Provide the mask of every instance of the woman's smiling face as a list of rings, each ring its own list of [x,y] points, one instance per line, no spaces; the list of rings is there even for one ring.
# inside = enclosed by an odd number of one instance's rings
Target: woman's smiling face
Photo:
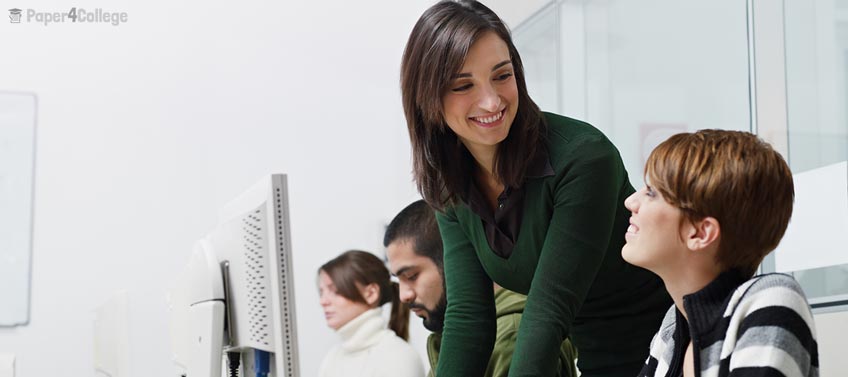
[[[518,110],[518,91],[511,58],[507,44],[494,32],[485,32],[470,48],[460,72],[453,76],[453,80],[442,100],[445,121],[449,127],[472,153],[479,150],[496,149],[498,144],[506,138]]]
[[[685,255],[681,250],[685,250],[686,246],[681,228],[683,221],[683,215],[680,209],[668,203],[657,190],[647,186],[633,194],[625,200],[625,207],[631,211],[630,225],[625,235],[626,243],[622,249],[622,257],[627,262],[646,269],[658,274],[665,268],[676,266],[677,259]]]

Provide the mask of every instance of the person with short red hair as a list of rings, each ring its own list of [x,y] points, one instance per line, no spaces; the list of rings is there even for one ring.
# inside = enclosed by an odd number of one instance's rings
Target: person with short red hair
[[[747,132],[718,130],[704,130],[675,135],[659,145],[650,155],[645,167],[646,187],[627,198],[625,204],[632,214],[621,256],[628,262],[659,275],[674,301],[651,344],[649,357],[639,376],[819,376],[817,344],[812,313],[801,287],[791,276],[777,273],[752,277],[765,256],[775,249],[785,232],[792,212],[794,189],[791,171],[781,155],[755,135]]]

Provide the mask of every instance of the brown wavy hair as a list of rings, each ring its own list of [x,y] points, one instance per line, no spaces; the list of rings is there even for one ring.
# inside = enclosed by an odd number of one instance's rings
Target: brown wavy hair
[[[682,211],[684,221],[695,222],[709,216],[718,220],[721,234],[716,261],[724,268],[738,268],[749,277],[753,275],[765,256],[775,249],[785,232],[792,213],[794,197],[794,186],[791,171],[783,157],[768,144],[749,132],[721,130],[702,130],[697,132],[677,134],[662,143],[653,150],[646,163],[645,172],[651,186],[660,192],[666,201]]]
[[[336,293],[352,301],[369,304],[361,294],[359,287],[375,284],[379,287],[380,295],[377,306],[392,302],[389,326],[397,335],[405,340],[409,339],[409,310],[408,305],[401,302],[399,296],[399,288],[397,283],[391,281],[390,274],[382,261],[374,255],[364,251],[350,250],[327,262],[319,268],[319,272],[323,271],[329,276],[336,288]]]
[[[424,12],[412,30],[402,58],[400,79],[403,105],[412,147],[414,176],[418,190],[426,201],[437,210],[456,203],[464,193],[474,168],[473,158],[444,120],[442,99],[449,88],[452,76],[460,71],[470,47],[485,33],[495,32],[508,46],[518,91],[518,111],[506,139],[499,144],[495,158],[494,175],[506,187],[518,187],[523,183],[528,166],[547,131],[541,111],[528,95],[522,63],[509,31],[501,19],[487,7],[476,1],[443,1],[439,2]]]

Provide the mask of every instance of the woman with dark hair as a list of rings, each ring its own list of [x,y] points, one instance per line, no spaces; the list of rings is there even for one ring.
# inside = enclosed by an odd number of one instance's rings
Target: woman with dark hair
[[[350,250],[322,265],[318,271],[320,302],[328,325],[342,337],[342,343],[331,350],[324,359],[320,368],[319,377],[349,376],[354,375],[366,377],[423,377],[424,373],[421,358],[407,342],[408,338],[409,310],[399,299],[398,284],[390,280],[390,274],[381,260],[372,254],[362,251]],[[383,320],[380,307],[389,302],[392,306],[388,330]]]
[[[475,1],[441,1],[424,12],[410,35],[402,60],[401,83],[404,109],[412,145],[414,174],[418,189],[428,203],[439,210],[437,217],[444,244],[444,266],[448,302],[437,377],[480,376],[486,368],[496,333],[492,282],[528,296],[509,376],[554,376],[559,346],[569,336],[579,352],[578,366],[583,376],[635,376],[647,357],[650,340],[671,301],[660,280],[648,271],[625,263],[620,254],[630,214],[621,203],[633,190],[617,150],[601,132],[587,123],[541,111],[527,93],[521,60],[504,23],[490,9]]]

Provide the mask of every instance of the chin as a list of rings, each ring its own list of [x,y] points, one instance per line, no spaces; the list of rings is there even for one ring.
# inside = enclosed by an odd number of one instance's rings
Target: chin
[[[630,264],[637,266],[642,267],[638,261],[636,257],[635,259],[632,255],[632,251],[630,251],[628,247],[629,245],[625,244],[625,245],[622,249],[621,255],[623,260]]]

